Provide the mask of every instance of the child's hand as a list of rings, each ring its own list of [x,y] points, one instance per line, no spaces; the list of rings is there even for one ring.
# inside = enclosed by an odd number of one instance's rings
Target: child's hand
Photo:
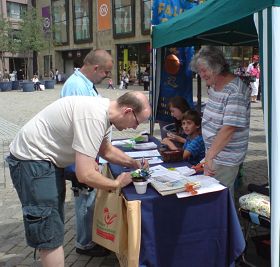
[[[167,135],[170,140],[174,141],[178,141],[178,138],[179,136],[171,132],[168,132]]]

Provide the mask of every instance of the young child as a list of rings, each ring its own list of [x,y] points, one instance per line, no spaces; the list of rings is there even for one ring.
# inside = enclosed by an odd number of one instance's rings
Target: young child
[[[184,131],[183,130],[181,126],[182,126],[182,122],[181,122],[183,114],[189,110],[190,110],[190,108],[187,102],[183,97],[179,96],[175,96],[170,99],[168,105],[171,115],[174,119],[175,127],[175,132],[169,132],[167,133],[167,137],[162,140],[162,144],[166,145],[170,150],[177,150],[178,148],[182,148],[182,147],[186,140]]]
[[[195,165],[199,163],[205,156],[205,147],[201,132],[201,119],[200,115],[197,111],[193,110],[191,110],[183,114],[182,119],[182,127],[184,131],[187,136],[186,141],[183,147],[184,152],[183,153],[183,159],[186,160],[193,165]]]
[[[111,88],[115,90],[115,88],[114,88],[112,79],[110,78],[108,82],[108,86],[107,89],[110,89]]]

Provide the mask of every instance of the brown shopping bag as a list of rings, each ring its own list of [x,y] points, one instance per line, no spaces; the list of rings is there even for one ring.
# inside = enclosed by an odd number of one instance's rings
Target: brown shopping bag
[[[126,218],[124,202],[123,198],[120,194],[120,188],[114,192],[109,192],[104,190],[98,189],[95,204],[93,220],[93,241],[110,250],[116,253],[121,253],[127,250],[127,222]]]
[[[124,198],[125,209],[127,224],[126,223],[127,228],[126,230],[128,235],[127,244],[127,248],[119,253],[115,253],[118,259],[121,267],[138,267],[139,265],[140,244],[141,240],[141,201],[137,200],[132,201],[128,201]]]

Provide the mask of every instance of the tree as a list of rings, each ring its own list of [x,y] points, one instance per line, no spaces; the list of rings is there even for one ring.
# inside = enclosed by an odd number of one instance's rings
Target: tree
[[[47,44],[45,40],[43,29],[43,21],[41,17],[40,17],[35,9],[28,9],[23,15],[22,21],[20,23],[20,28],[19,37],[21,45],[20,46],[20,50],[25,56],[25,77],[30,78],[30,59],[34,51],[38,53],[46,49],[47,48]]]
[[[6,19],[4,18],[0,18],[0,47],[1,59],[3,70],[5,69],[5,65],[4,54],[10,50],[9,48],[10,40],[10,33],[12,29],[10,22]]]

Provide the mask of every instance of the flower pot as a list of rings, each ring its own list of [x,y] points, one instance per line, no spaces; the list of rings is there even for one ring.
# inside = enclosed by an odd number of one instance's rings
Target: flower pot
[[[145,194],[147,189],[147,185],[149,182],[147,181],[143,181],[145,182],[133,182],[134,185],[137,193],[140,194]]]
[[[16,90],[20,89],[20,86],[19,81],[12,81],[12,90]]]
[[[54,89],[55,81],[56,80],[46,80],[44,81],[45,89]]]
[[[21,85],[23,92],[33,92],[34,90],[34,83],[31,81],[23,81],[21,84]]]
[[[0,88],[2,92],[7,91],[13,90],[12,89],[12,82],[10,81],[3,81],[1,82],[0,83]]]

